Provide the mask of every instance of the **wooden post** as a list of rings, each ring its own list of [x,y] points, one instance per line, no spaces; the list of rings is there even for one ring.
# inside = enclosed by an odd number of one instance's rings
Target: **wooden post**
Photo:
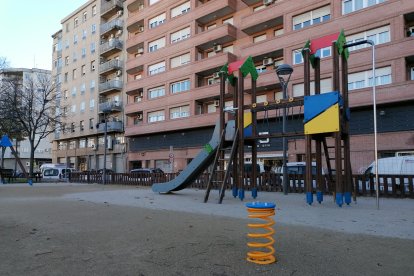
[[[305,159],[306,163],[305,172],[305,186],[306,200],[308,204],[313,204],[312,181],[312,136],[307,134],[305,136]],[[305,54],[304,57],[304,96],[310,96],[310,49],[304,49]]]

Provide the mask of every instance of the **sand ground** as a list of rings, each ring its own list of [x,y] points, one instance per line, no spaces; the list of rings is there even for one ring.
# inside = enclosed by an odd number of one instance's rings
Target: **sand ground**
[[[243,202],[228,195],[222,204],[217,204],[218,192],[212,190],[208,203],[202,203],[205,191],[188,189],[169,195],[155,194],[147,188],[92,184],[44,183],[31,186],[22,184],[0,185],[0,275],[197,275],[414,275],[414,201],[409,199],[380,199],[380,210],[376,209],[374,198],[360,198],[349,206],[337,207],[329,196],[322,204],[307,205],[301,194],[260,193],[256,200],[276,203],[275,246],[278,262],[270,265],[259,265],[246,262],[248,221],[245,203],[253,201],[248,194]]]

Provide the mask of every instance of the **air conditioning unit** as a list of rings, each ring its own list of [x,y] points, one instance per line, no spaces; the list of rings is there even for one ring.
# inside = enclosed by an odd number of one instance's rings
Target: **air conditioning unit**
[[[122,16],[123,15],[123,11],[122,10],[118,10],[120,11],[117,11],[117,16]]]
[[[414,26],[412,26],[408,28],[408,32],[407,35],[410,36],[414,36]]]
[[[121,36],[123,31],[122,30],[118,30],[116,33],[117,38],[118,37]]]
[[[220,52],[222,49],[222,45],[218,44],[216,45],[214,45],[213,50],[216,52]]]
[[[95,144],[91,145],[92,150],[97,150],[97,145],[93,145]]]
[[[143,118],[143,114],[138,114],[137,117],[138,120],[142,120]]]
[[[266,58],[264,59],[263,60],[263,66],[266,66],[273,65],[273,59],[271,58]]]
[[[220,77],[219,72],[215,72],[214,74],[213,72],[213,78],[219,78]]]
[[[140,10],[144,9],[144,4],[140,4],[138,8],[138,10]]]
[[[144,27],[142,26],[141,25],[138,29],[139,32],[143,32],[144,31]]]
[[[144,52],[144,48],[138,48],[137,53],[139,54],[143,54]]]
[[[117,70],[116,72],[116,76],[118,76],[118,77],[122,75],[122,71],[121,70]]]
[[[214,106],[217,107],[221,106],[220,105],[220,101],[219,100],[215,100],[214,102]]]
[[[263,0],[263,4],[266,5],[270,5],[275,1],[273,0]]]
[[[29,167],[30,166],[30,162],[26,162],[26,166]]]
[[[139,97],[143,97],[143,91],[140,91],[138,95]]]

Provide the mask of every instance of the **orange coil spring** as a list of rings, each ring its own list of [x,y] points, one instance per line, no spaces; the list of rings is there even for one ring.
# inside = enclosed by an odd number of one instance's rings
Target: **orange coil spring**
[[[272,236],[275,232],[272,227],[275,223],[272,217],[275,213],[275,208],[247,208],[249,213],[248,217],[250,218],[261,219],[265,221],[265,223],[249,223],[248,226],[250,228],[257,229],[261,229],[266,230],[259,233],[248,233],[248,238],[255,238],[260,239],[260,241],[247,243],[248,247],[256,249],[261,248],[268,249],[265,251],[251,251],[247,253],[247,261],[259,264],[269,264],[277,261],[274,255],[275,251],[273,246],[274,240]]]

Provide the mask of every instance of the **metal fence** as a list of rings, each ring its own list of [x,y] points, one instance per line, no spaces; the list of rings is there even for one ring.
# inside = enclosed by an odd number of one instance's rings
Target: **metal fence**
[[[382,197],[387,197],[414,198],[414,175],[379,175],[379,195]],[[125,173],[111,173],[106,176],[106,184],[113,184],[151,187],[153,183],[161,183],[169,181],[175,178],[179,174],[171,173],[141,173],[137,174]],[[364,175],[353,175],[353,191],[356,196],[375,196],[376,192],[376,184],[375,177]],[[260,174],[257,178],[257,191],[278,192],[283,192],[282,182],[280,174],[270,172],[266,172]],[[102,174],[91,172],[72,172],[70,176],[70,182],[83,183],[103,183]],[[303,193],[305,192],[303,175],[292,174],[288,175],[289,193]],[[191,188],[206,189],[209,177],[209,173],[203,173],[188,186]],[[251,173],[245,173],[244,184],[246,190],[250,190],[252,179]],[[333,193],[326,180],[325,185],[325,193],[329,195]],[[213,184],[212,189],[219,189],[218,184]],[[226,185],[226,189],[231,189],[231,179],[230,183]],[[316,184],[314,181],[312,190],[316,191]]]

